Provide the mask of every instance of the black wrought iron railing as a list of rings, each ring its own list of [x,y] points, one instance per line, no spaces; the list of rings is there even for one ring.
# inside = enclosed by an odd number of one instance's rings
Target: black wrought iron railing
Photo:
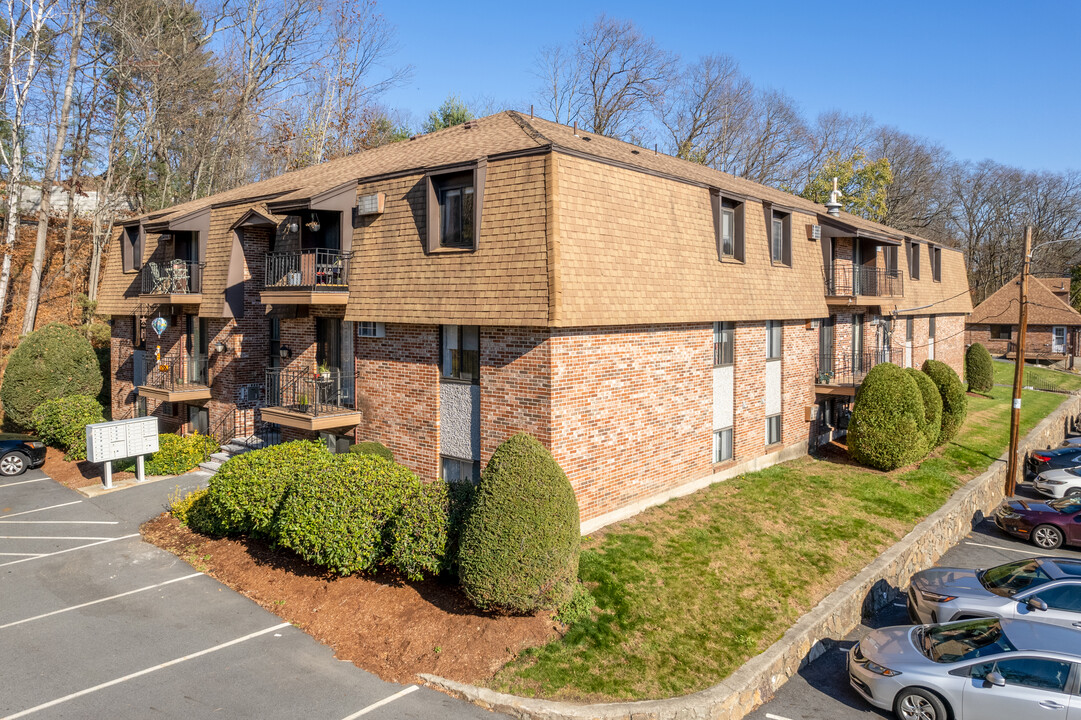
[[[1066,355],[1068,351],[1067,345],[1058,343],[1036,342],[1027,341],[1025,348],[1025,355],[1032,358],[1060,356]],[[1013,341],[1008,341],[1006,350],[1007,354],[1016,354],[1019,345]]]
[[[145,359],[145,373],[142,384],[147,387],[169,390],[181,390],[195,386],[209,386],[209,367],[207,355],[190,355],[186,353],[171,353],[156,359],[154,353],[147,352]]]
[[[265,289],[327,291],[347,291],[350,253],[327,249],[312,249],[308,250],[275,252],[266,254]]]
[[[141,284],[141,295],[197,294],[201,292],[201,277],[203,264],[198,262],[178,259],[174,259],[163,263],[151,261],[146,263],[140,272]]]
[[[816,356],[815,385],[849,386],[848,387],[859,385],[873,366],[879,363],[891,361],[891,355],[887,349],[878,351],[858,353],[847,353],[840,355],[820,354]]]
[[[825,296],[851,296],[898,297],[903,295],[903,278],[898,270],[859,266],[842,263],[834,263],[831,268],[825,268]]]
[[[322,372],[317,368],[292,369],[282,368],[267,368],[266,373],[266,407],[277,407],[315,417],[348,411],[354,408],[354,377],[352,373],[344,373],[335,367]]]

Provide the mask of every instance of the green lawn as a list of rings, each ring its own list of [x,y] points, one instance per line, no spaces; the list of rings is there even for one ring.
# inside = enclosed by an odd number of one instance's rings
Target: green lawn
[[[1043,387],[1050,383],[1065,391],[1074,391],[1081,390],[1081,375],[1062,371],[1031,366],[1025,368],[1024,384],[1028,385],[1039,384]],[[993,365],[995,383],[1012,386],[1014,377],[1014,363],[1010,361],[994,360]]]
[[[491,685],[497,689],[530,696],[593,701],[659,698],[699,691],[716,683],[774,642],[804,613],[940,506],[962,481],[982,472],[1008,446],[1009,388],[995,387],[990,397],[969,397],[969,418],[957,439],[915,468],[885,474],[843,462],[803,458],[719,484],[645,512],[584,541],[579,577],[590,586],[600,608],[592,620],[573,626],[563,639],[527,651],[497,674]],[[1024,433],[1064,400],[1060,394],[1025,392],[1022,413]]]

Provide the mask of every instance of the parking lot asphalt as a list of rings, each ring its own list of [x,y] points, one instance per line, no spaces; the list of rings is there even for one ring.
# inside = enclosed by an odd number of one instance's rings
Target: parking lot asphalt
[[[39,470],[0,482],[0,720],[19,718],[184,718],[291,718],[350,720],[357,718],[492,718],[494,714],[429,689],[387,683],[347,662],[338,661],[329,648],[171,554],[141,541],[137,526],[159,512],[176,486],[189,490],[205,481],[206,475],[196,474],[89,499],[52,481]]]
[[[860,627],[839,641],[838,646],[808,665],[781,687],[773,699],[746,717],[752,720],[865,720],[869,718],[893,718],[892,713],[874,708],[864,701],[848,683],[846,664],[846,652],[871,629],[909,623],[903,596],[871,618],[866,618]],[[973,568],[986,568],[1027,557],[1050,555],[1081,559],[1080,549],[1065,546],[1051,553],[1045,552],[1031,544],[1007,535],[999,530],[990,520],[984,520],[966,537],[947,551],[936,565],[941,566]],[[1021,485],[1017,496],[1033,499],[1040,497],[1027,486]]]

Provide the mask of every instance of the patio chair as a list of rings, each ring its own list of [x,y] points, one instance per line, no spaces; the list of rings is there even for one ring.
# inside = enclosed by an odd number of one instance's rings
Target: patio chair
[[[189,283],[189,271],[186,263],[180,260],[176,260],[171,264],[169,272],[171,283],[171,292],[184,293],[189,292],[190,288]]]
[[[147,264],[150,272],[152,289],[151,294],[167,294],[169,286],[169,278],[163,275],[161,266],[157,263],[152,261]]]

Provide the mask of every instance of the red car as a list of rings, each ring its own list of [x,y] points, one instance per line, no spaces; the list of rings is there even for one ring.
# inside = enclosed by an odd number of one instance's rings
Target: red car
[[[1005,532],[1011,535],[1029,540],[1042,549],[1049,550],[1057,548],[1064,544],[1081,545],[1081,497],[1066,497],[1045,502],[1026,501],[1017,499],[1005,501],[994,513],[993,518],[996,525]]]

